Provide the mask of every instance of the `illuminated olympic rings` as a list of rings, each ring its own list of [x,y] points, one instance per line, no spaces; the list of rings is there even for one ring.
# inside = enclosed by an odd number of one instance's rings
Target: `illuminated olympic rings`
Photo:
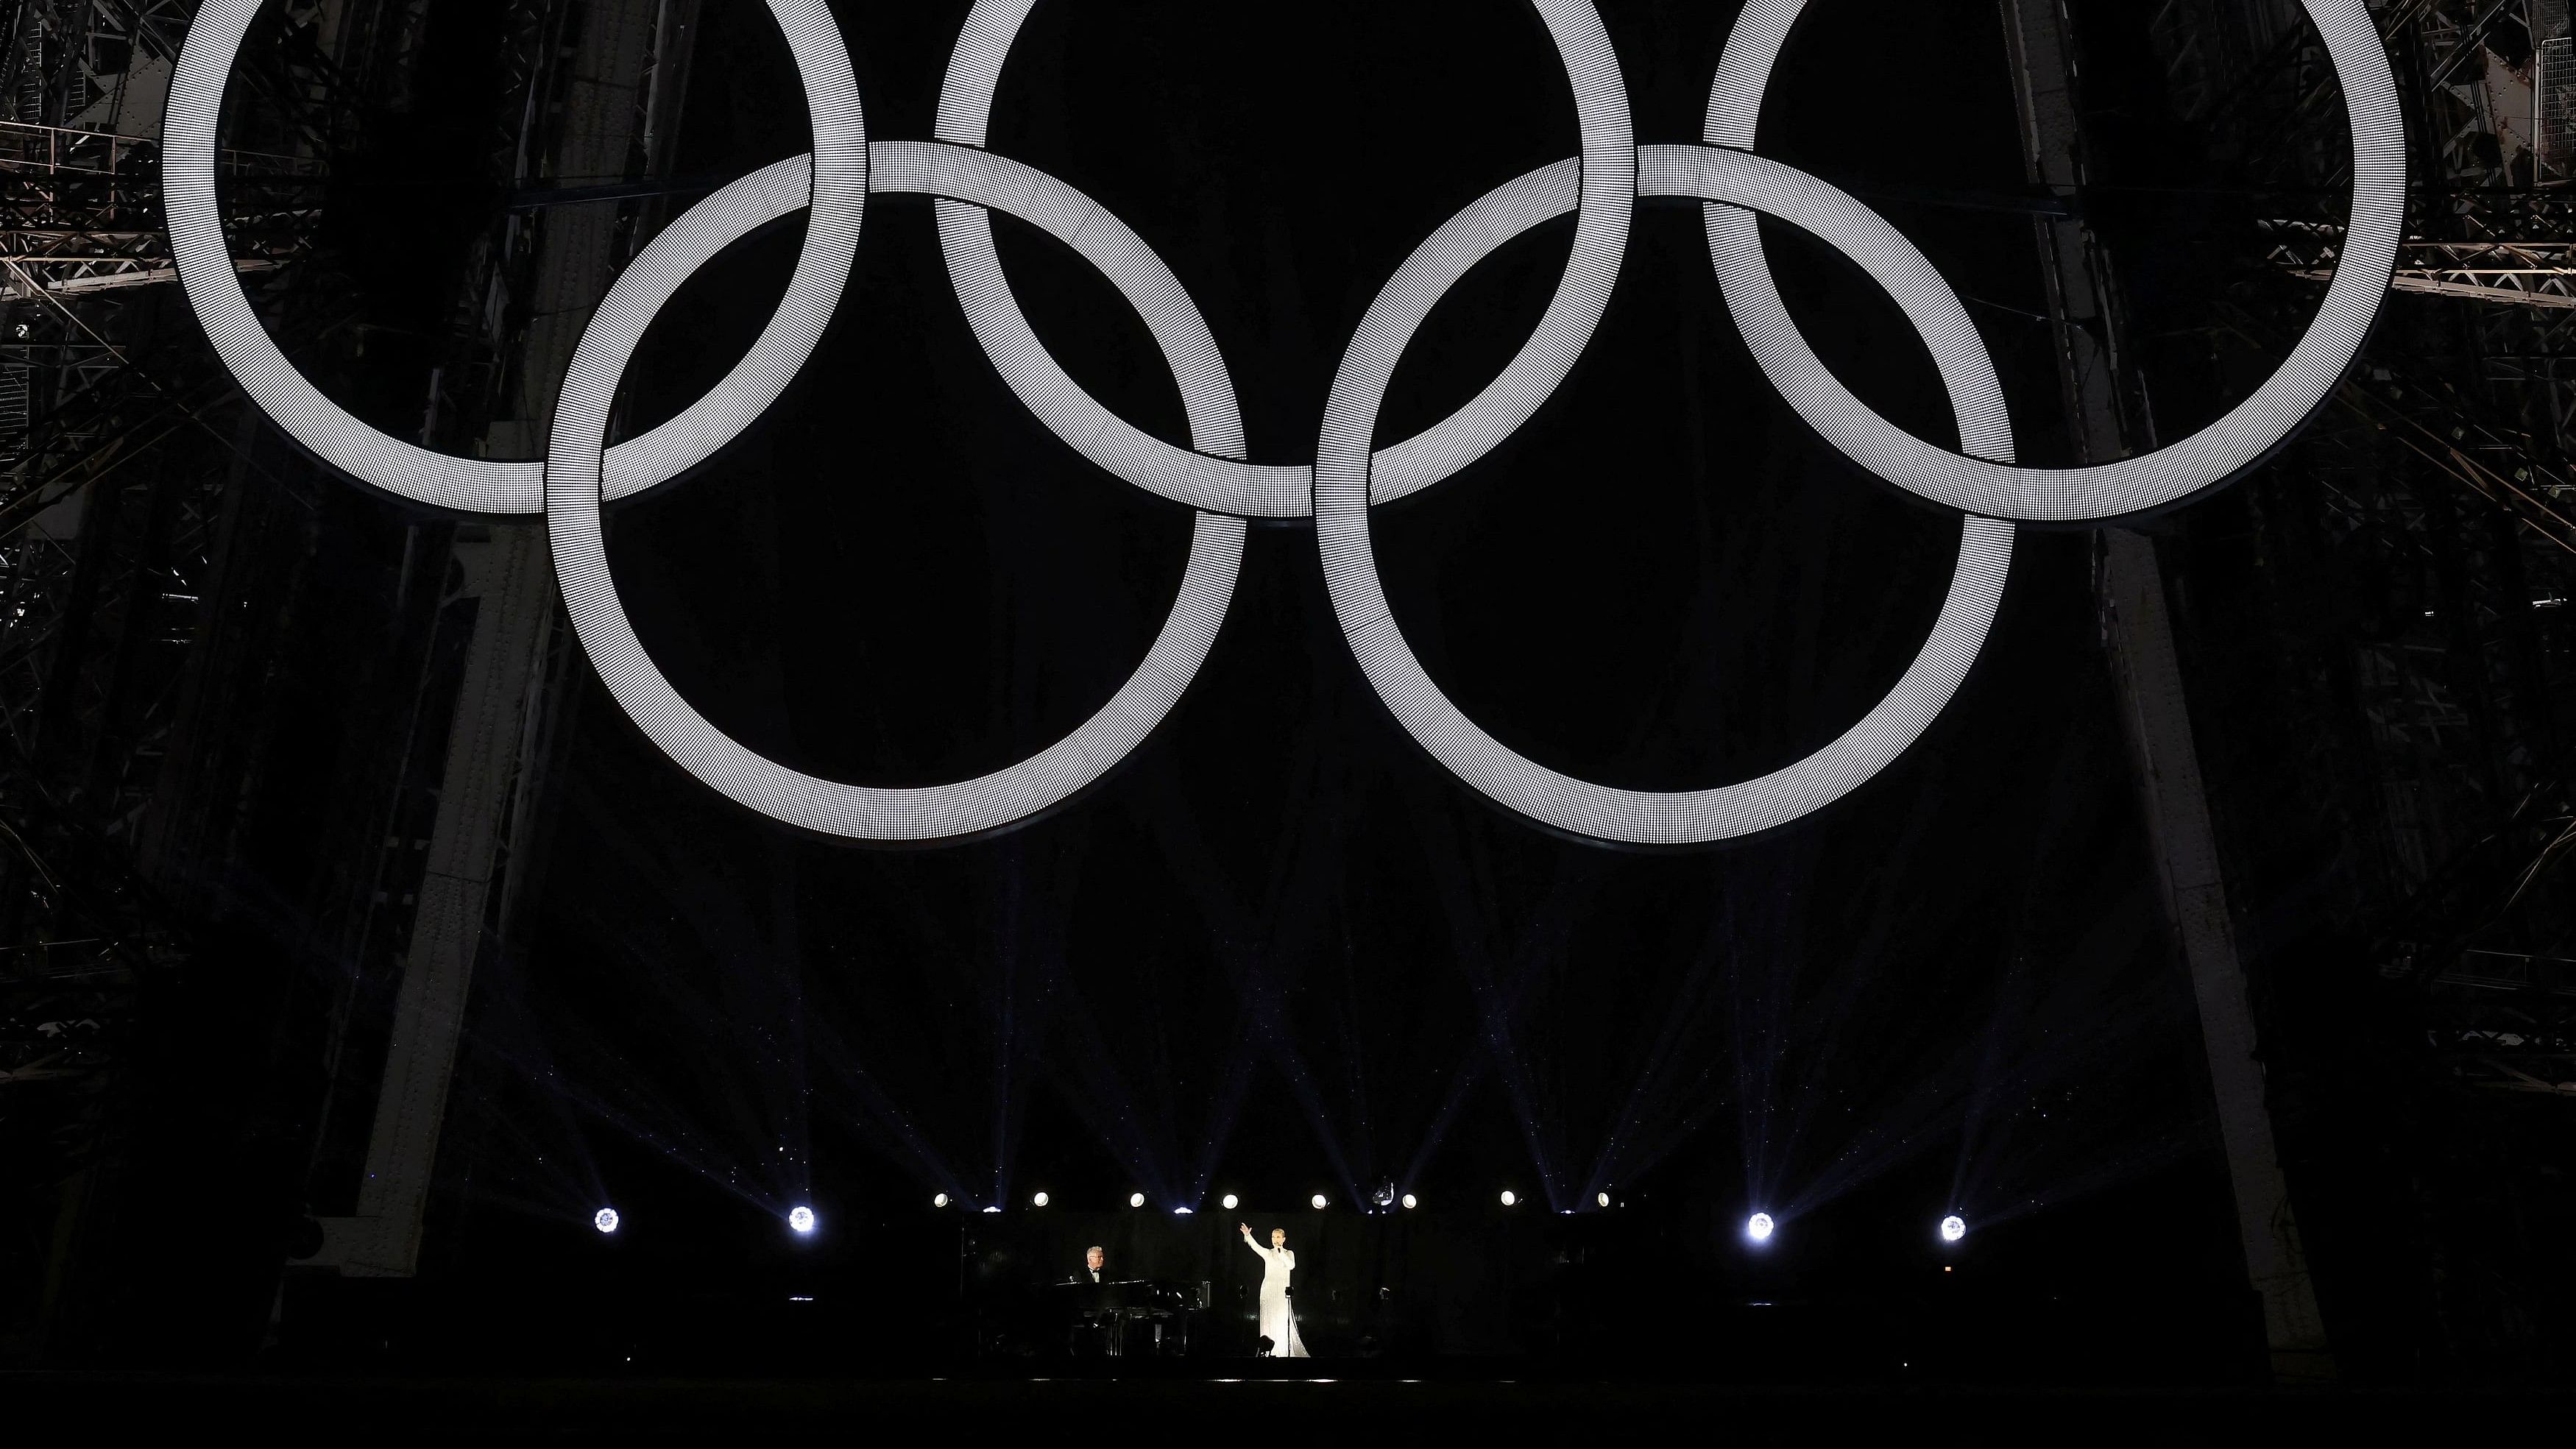
[[[1851,791],[1911,746],[1954,696],[1982,646],[2006,585],[2014,520],[2080,523],[2158,508],[2227,482],[2286,440],[2351,363],[2388,285],[2404,208],[2403,138],[2394,78],[2364,0],[2302,0],[2342,80],[2352,133],[2354,192],[2344,251],[2315,323],[2279,371],[2237,408],[2190,439],[2135,457],[2075,470],[2016,466],[2006,408],[1991,360],[1953,289],[1887,222],[1827,183],[1749,153],[1771,69],[1807,0],[1747,0],[1712,87],[1704,145],[1636,145],[1618,62],[1592,0],[1532,0],[1565,66],[1579,124],[1580,154],[1497,186],[1433,234],[1391,276],[1355,334],[1330,392],[1313,466],[1249,462],[1233,383],[1209,327],[1168,267],[1128,228],[1065,183],[982,149],[998,79],[1034,0],[976,0],[948,66],[933,142],[868,141],[849,54],[824,0],[769,0],[807,95],[813,149],[727,185],[674,220],[617,279],[576,347],[542,463],[453,458],[386,437],[322,397],[278,351],[253,316],[227,250],[214,191],[222,91],[260,0],[205,0],[173,72],[163,141],[167,222],[185,292],[221,356],[254,401],[296,441],[352,478],[421,504],[478,514],[546,514],[559,580],[583,649],[632,720],[684,769],[749,809],[818,833],[885,842],[959,838],[1024,820],[1073,795],[1135,749],[1179,701],[1224,622],[1250,518],[1312,517],[1331,599],[1357,660],[1398,722],[1452,773],[1498,802],[1558,829],[1606,840],[1670,846],[1733,838],[1792,821]],[[1369,507],[1426,488],[1484,456],[1538,411],[1588,345],[1616,281],[1638,196],[1699,198],[1724,298],[1763,373],[1823,439],[1880,478],[1964,515],[1954,579],[1932,632],[1894,690],[1836,741],[1771,775],[1697,792],[1633,792],[1581,781],[1516,755],[1463,715],[1425,674],[1391,616],[1370,544]],[[868,192],[933,196],[946,263],[968,325],[1008,386],[1067,446],[1120,479],[1197,510],[1189,559],[1170,615],[1133,677],[1067,738],[1023,762],[974,780],[918,789],[876,789],[810,777],[750,752],[680,698],[631,630],[604,554],[601,506],[670,480],[723,447],[768,408],[810,356],[845,289]],[[1785,311],[1752,217],[1757,211],[1796,226],[1843,252],[1895,300],[1927,345],[1952,402],[1959,452],[1909,436],[1874,414],[1825,369]],[[1459,411],[1411,439],[1377,447],[1377,414],[1398,360],[1438,297],[1507,240],[1570,211],[1577,226],[1566,270],[1534,333],[1496,379]],[[681,283],[735,240],[802,207],[808,221],[796,268],[776,313],[733,372],[679,415],[638,438],[605,447],[610,406],[635,346]],[[1146,322],[1180,389],[1192,446],[1166,444],[1114,416],[1063,373],[1019,308],[993,242],[995,209],[1043,229],[1099,267]]]

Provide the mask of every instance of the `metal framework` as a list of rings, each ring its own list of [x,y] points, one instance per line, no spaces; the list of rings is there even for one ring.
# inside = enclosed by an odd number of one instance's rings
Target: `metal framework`
[[[115,1276],[121,1045],[146,1021],[139,982],[199,948],[173,923],[238,913],[229,880],[251,878],[292,898],[258,903],[269,962],[260,984],[300,1001],[276,1048],[321,1068],[302,1189],[323,1263],[358,1272],[410,1271],[469,971],[492,934],[534,765],[513,742],[543,740],[565,633],[534,530],[387,518],[375,504],[313,488],[310,466],[260,423],[186,311],[161,225],[160,119],[195,1],[0,0],[0,491],[0,1088],[0,1138],[43,1137],[62,1224],[49,1283]],[[553,391],[590,306],[663,214],[659,186],[600,200],[586,184],[665,170],[696,20],[694,0],[514,0],[492,18],[500,87],[470,169],[517,199],[474,244],[434,337],[417,442],[458,455],[525,456],[548,429]],[[358,372],[358,298],[316,242],[319,201],[335,160],[363,150],[375,118],[436,106],[420,67],[433,7],[421,0],[327,0],[261,7],[229,84],[216,165],[226,239],[253,312],[293,366],[324,381]],[[342,611],[351,569],[382,568],[378,646],[338,696],[346,755],[323,767],[278,758],[279,704],[242,683],[307,669],[317,618]],[[319,788],[322,804],[298,826],[320,868],[280,882],[249,801]],[[56,1296],[38,1331],[71,1342],[122,1330],[79,1319],[75,1286]]]
[[[2360,717],[2374,798],[2358,808],[2355,840],[2379,903],[2379,970],[2425,989],[2427,1032],[2465,1079],[2521,1089],[2576,1080],[2548,949],[2566,930],[2565,882],[2526,888],[2564,860],[2570,803],[2568,730],[2576,704],[2576,498],[2576,349],[2576,186],[2576,72],[2566,0],[2393,0],[2377,7],[2407,98],[2415,182],[2392,308],[2332,410],[2285,465],[2310,486],[2314,525],[2331,552],[2379,583],[2389,604],[2372,637],[2336,670]],[[2341,229],[2330,209],[2344,180],[2321,118],[2338,104],[2309,35],[2280,2],[2241,6],[2170,0],[2156,22],[2173,92],[2272,208],[2250,242],[2263,267],[2300,285],[2248,281],[2216,318],[2215,350],[2270,351],[2340,257]],[[2260,500],[2272,528],[2294,498],[2276,489]]]
[[[191,933],[136,866],[134,842],[170,745],[185,667],[204,629],[226,500],[259,467],[253,426],[181,309],[159,216],[157,133],[170,65],[191,6],[159,0],[20,0],[0,7],[0,1132],[42,1139],[43,1152],[23,1158],[27,1188],[91,1182],[117,1152],[116,1080],[138,1020],[145,981],[190,959]],[[351,115],[326,32],[341,13],[335,4],[279,19],[270,61],[247,73],[219,170],[237,198],[242,270],[288,343],[302,351],[346,313],[310,258],[328,160]],[[362,49],[372,37],[342,26],[338,44]],[[62,1221],[73,1221],[81,1192],[66,1185]]]

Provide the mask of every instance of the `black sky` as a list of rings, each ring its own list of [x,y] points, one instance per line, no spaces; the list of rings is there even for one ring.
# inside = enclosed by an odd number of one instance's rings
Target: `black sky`
[[[1457,1196],[1512,1180],[1568,1200],[1644,1180],[1726,1212],[1755,1194],[1820,1206],[1857,1187],[1909,1214],[1973,1187],[1981,1214],[2106,1184],[2135,1216],[2226,1220],[2204,1176],[2116,1185],[2200,1150],[2196,1044],[2163,942],[2089,591],[2090,535],[2024,533],[1998,630],[1958,702],[1920,745],[1850,800],[1759,840],[1685,853],[1614,850],[1542,832],[1451,780],[1394,726],[1342,644],[1303,524],[1256,527],[1225,633],[1183,704],[1126,766],[1052,815],[991,839],[925,850],[862,849],[795,836],[707,794],[643,741],[594,682],[581,691],[520,951],[481,1001],[481,1113],[526,1140],[486,1154],[493,1194],[560,1217],[605,1191],[713,1222],[808,1194],[877,1210],[946,1189],[980,1199],[1041,1185],[1088,1202],[1238,1189],[1294,1200],[1391,1177]],[[1516,438],[1455,479],[1376,514],[1394,610],[1433,676],[1499,739],[1563,771],[1637,788],[1702,786],[1774,769],[1836,736],[1898,678],[1939,608],[1957,525],[1865,479],[1816,441],[1764,383],[1724,315],[1692,208],[1642,204],[1617,297],[1568,385]],[[1182,569],[1188,515],[1092,470],[1042,430],[992,374],[949,293],[926,201],[877,198],[834,330],[781,405],[695,478],[614,513],[610,553],[639,633],[685,696],[747,744],[806,770],[872,784],[916,784],[980,774],[1041,748],[1095,709],[1142,655]],[[1041,4],[1003,79],[990,145],[1085,190],[1152,243],[1188,287],[1227,353],[1257,461],[1308,459],[1339,351],[1395,263],[1474,196],[1574,149],[1572,103],[1534,14],[1488,1],[1082,6]],[[2063,457],[2028,219],[1921,198],[2022,188],[2004,44],[1989,3],[1819,0],[1780,68],[1761,149],[1870,198],[1953,279],[1998,358],[2026,460]],[[1478,390],[1527,333],[1563,265],[1570,221],[1511,244],[1441,304],[1398,375],[1380,441],[1409,434]],[[1008,222],[1002,250],[1038,330],[1076,378],[1140,427],[1178,441],[1178,400],[1140,323],[1071,254]],[[709,0],[675,171],[729,177],[801,148],[802,105],[764,6]],[[1771,229],[1791,306],[1829,363],[1889,418],[1947,441],[1937,379],[1894,308],[1822,247]],[[670,414],[738,357],[782,286],[796,236],[779,229],[738,247],[682,291],[628,372],[626,432]],[[1694,140],[1726,23],[1698,4],[1605,5],[1645,142]],[[873,137],[926,137],[962,3],[843,7]]]

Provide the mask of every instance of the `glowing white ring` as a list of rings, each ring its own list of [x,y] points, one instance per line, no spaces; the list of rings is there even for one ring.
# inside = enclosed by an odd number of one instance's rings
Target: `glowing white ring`
[[[216,192],[215,156],[224,90],[260,0],[205,0],[187,32],[168,92],[163,143],[165,218],[184,294],[227,367],[262,410],[305,448],[351,477],[412,501],[474,514],[534,514],[543,508],[543,463],[453,457],[392,438],[360,421],[322,395],[279,351],[248,304],[226,243]],[[860,102],[846,48],[824,0],[769,0],[806,92],[812,131],[811,214],[795,271],[775,313],[745,357],[707,394],[665,424],[607,450],[605,496],[623,498],[669,480],[712,454],[767,409],[807,360],[847,285],[865,192],[867,159]],[[783,186],[790,174],[783,163],[760,174]],[[793,177],[807,177],[808,161],[797,157]]]
[[[1330,394],[1316,469],[1316,532],[1328,587],[1347,639],[1383,701],[1410,735],[1457,777],[1511,809],[1570,832],[1636,844],[1683,845],[1740,837],[1801,817],[1858,787],[1914,742],[1952,699],[1980,650],[2005,587],[2013,525],[1974,516],[1963,521],[1959,558],[1944,606],[1921,651],[1890,694],[1841,737],[1798,762],[1753,780],[1687,793],[1626,790],[1573,778],[1514,753],[1466,717],[1429,678],[1390,615],[1369,537],[1369,445],[1378,409],[1401,354],[1434,304],[1467,270],[1510,236],[1485,231],[1444,247],[1438,235],[1398,268],[1362,322]],[[1771,211],[1848,254],[1867,248],[1878,256],[1875,275],[1921,332],[1948,389],[1964,446],[2006,461],[2013,455],[2009,423],[1994,367],[1957,297],[1929,262],[1882,219],[1827,184],[1757,156],[1703,147],[1638,147],[1639,194],[1721,201]],[[1561,163],[1509,183],[1510,213],[1532,226],[1574,207]]]
[[[2149,453],[2084,468],[2026,468],[1954,454],[1903,432],[1860,402],[1818,360],[1786,313],[1752,216],[1739,209],[1708,207],[1709,239],[1725,299],[1761,366],[1785,399],[1826,441],[1868,471],[1909,492],[1964,512],[2042,522],[2097,520],[2153,510],[2222,484],[2268,454],[2304,422],[2335,386],[2362,344],[2389,284],[2404,223],[2406,170],[2401,106],[2384,45],[2364,0],[2303,0],[2344,89],[2353,149],[2353,198],[2343,252],[2313,324],[2279,369],[2237,407],[2196,434]],[[1807,0],[1748,0],[1724,51],[1710,97],[1704,134],[1710,145],[1750,151],[1771,72]],[[1886,253],[1853,252],[1852,261],[1875,274]]]
[[[584,334],[565,379],[548,454],[545,505],[560,585],[583,650],[628,715],[675,762],[715,790],[759,813],[809,830],[858,840],[913,841],[970,835],[1026,819],[1090,784],[1135,749],[1176,704],[1211,648],[1235,586],[1246,528],[1242,519],[1201,513],[1173,609],[1138,669],[1102,708],[1056,744],[1022,762],[965,782],[890,790],[825,780],[768,760],[724,734],[676,692],[632,631],[605,556],[601,511],[600,448],[618,381],[650,321],[684,281],[726,246],[781,213],[781,191],[763,179],[799,158],[737,182],[690,208],[638,255],[613,286]],[[944,176],[958,190],[1008,174],[988,157],[930,143],[884,143],[885,168],[870,180],[880,190],[929,190]],[[1205,376],[1183,374],[1178,381],[1198,412],[1216,407]],[[989,186],[974,193],[1001,204]],[[1233,405],[1228,389],[1219,416]]]
[[[1559,287],[1536,328],[1509,364],[1480,394],[1445,420],[1381,453],[1374,463],[1374,501],[1386,502],[1430,486],[1467,467],[1510,435],[1552,395],[1590,340],[1604,309],[1625,233],[1624,178],[1632,172],[1632,132],[1615,56],[1592,0],[1530,0],[1547,26],[1573,87],[1586,167],[1596,168],[1600,188]],[[941,236],[952,280],[978,339],[1018,398],[1063,441],[1109,473],[1135,486],[1199,509],[1248,517],[1303,517],[1311,514],[1311,468],[1242,462],[1242,446],[1185,450],[1153,438],[1109,411],[1069,378],[1030,328],[999,260],[988,215],[942,203]],[[982,148],[1002,68],[1036,0],[978,0],[962,28],[942,87],[936,135],[951,143]],[[1226,369],[1211,337],[1195,363],[1220,379]],[[1168,303],[1198,315],[1174,281]],[[1150,324],[1160,309],[1144,307]]]

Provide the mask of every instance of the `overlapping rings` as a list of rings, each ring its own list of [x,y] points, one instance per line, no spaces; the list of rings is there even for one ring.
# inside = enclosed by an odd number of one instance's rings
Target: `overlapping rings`
[[[356,479],[424,505],[484,514],[546,514],[560,584],[580,642],[623,709],[679,765],[747,808],[816,832],[875,841],[972,836],[1028,818],[1082,789],[1135,749],[1174,706],[1204,660],[1229,606],[1249,517],[1312,517],[1331,598],[1355,657],[1394,716],[1442,765],[1488,796],[1549,826],[1610,841],[1670,845],[1728,839],[1784,824],[1846,794],[1904,752],[1952,699],[1981,648],[2004,590],[2015,520],[2071,523],[2151,511],[2230,481],[2282,442],[2320,403],[2355,355],[2389,283],[2404,209],[2403,137],[2393,75],[2364,0],[2303,0],[2343,83],[2355,182],[2344,252],[2313,325],[2280,369],[2237,408],[2192,437],[2138,457],[2073,469],[2018,467],[1995,368],[1957,296],[1926,259],[1885,221],[1826,182],[1750,154],[1771,71],[1807,0],[1747,0],[1712,86],[1703,145],[1635,145],[1617,58],[1592,0],[1531,0],[1563,60],[1579,120],[1580,154],[1497,186],[1426,240],[1387,282],[1353,338],[1330,392],[1313,466],[1249,462],[1236,397],[1216,339],[1173,274],[1133,232],[1062,181],[981,149],[999,76],[1034,0],[976,0],[944,81],[934,142],[868,141],[847,47],[823,0],[769,0],[807,94],[813,149],[732,183],[678,217],[618,278],[576,347],[542,463],[453,458],[382,435],[323,398],[280,354],[252,314],[225,247],[213,166],[223,90],[259,0],[207,0],[190,29],[169,92],[164,144],[167,221],[185,291],[214,344],[251,398],[305,448]],[[1369,508],[1455,475],[1525,423],[1561,383],[1592,337],[1617,278],[1638,196],[1699,198],[1724,299],[1767,378],[1824,440],[1889,483],[1963,514],[1958,563],[1941,613],[1912,665],[1885,699],[1831,744],[1773,774],[1701,791],[1631,792],[1573,778],[1513,753],[1464,716],[1425,674],[1389,612],[1369,540]],[[811,777],[759,756],[723,734],[676,693],[632,631],[604,556],[601,506],[664,483],[716,452],[765,411],[809,357],[845,289],[869,192],[932,195],[951,278],[971,329],[1013,392],[1074,451],[1121,479],[1197,510],[1188,562],[1170,615],[1132,678],[1054,747],[989,776],[930,788],[879,789]],[[1773,285],[1754,213],[1794,224],[1845,253],[1896,301],[1928,345],[1956,414],[1957,451],[1906,435],[1853,397],[1810,350]],[[801,207],[808,211],[803,249],[777,311],[732,373],[682,413],[640,437],[605,447],[611,399],[643,331],[684,280],[736,239]],[[994,248],[991,211],[1017,215],[1091,260],[1140,313],[1173,370],[1192,446],[1165,444],[1117,418],[1070,380],[1029,327]],[[1502,243],[1570,210],[1578,220],[1567,268],[1533,335],[1477,398],[1415,438],[1376,447],[1378,410],[1398,359],[1436,300]]]

